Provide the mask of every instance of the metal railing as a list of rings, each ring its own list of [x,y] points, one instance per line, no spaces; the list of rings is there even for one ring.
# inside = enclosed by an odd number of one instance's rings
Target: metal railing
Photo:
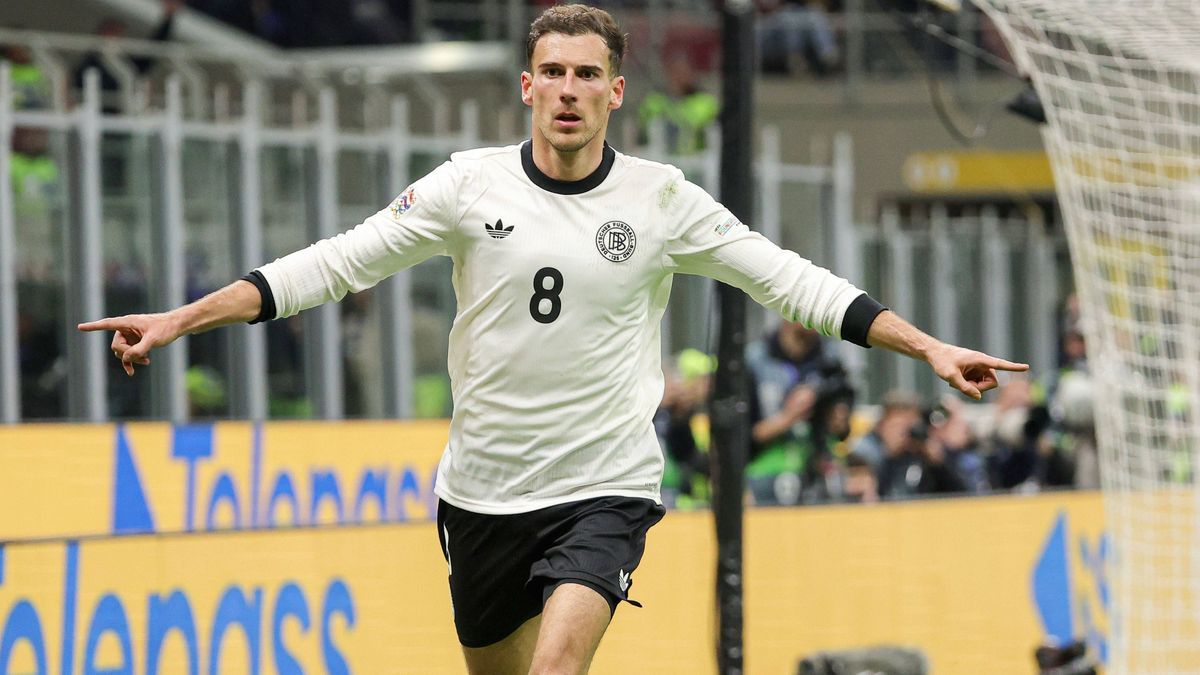
[[[176,44],[111,42],[0,30],[0,42],[17,37],[31,44],[56,93],[44,109],[15,109],[9,67],[0,64],[0,422],[40,419],[105,420],[114,418],[269,417],[398,417],[446,412],[445,335],[455,310],[445,260],[432,260],[365,293],[265,328],[244,326],[182,340],[163,351],[147,374],[130,383],[107,353],[104,336],[77,334],[74,323],[108,314],[167,309],[219,287],[259,264],[358,223],[455,150],[522,138],[515,106],[505,99],[481,102],[502,121],[485,134],[478,101],[454,105],[428,73],[443,68],[512,75],[512,58],[478,45],[481,58],[443,59],[436,51],[468,46],[433,45],[421,67],[390,66],[367,52],[255,56],[223,54]],[[757,212],[751,223],[772,239],[830,267],[940,336],[1053,367],[1053,307],[1067,263],[1060,244],[1039,225],[988,216],[954,220],[935,208],[917,224],[886,212],[880,224],[854,226],[854,174],[849,137],[836,137],[828,166],[782,163],[784,139],[768,128],[759,144]],[[637,123],[617,116],[610,137],[621,150],[678,165],[695,182],[717,195],[719,134],[710,130],[704,153],[673,157],[661,127],[650,128],[648,145],[639,148]],[[710,348],[711,285],[680,276],[663,332],[665,349]],[[149,75],[121,79],[117,105],[108,110],[93,72],[73,104],[66,66],[72,55],[109,49],[108,64],[151,55],[165,64]],[[873,400],[890,386],[935,387],[913,364],[847,346],[843,356]],[[57,168],[56,189],[30,196],[13,186],[13,130],[44,133],[43,155]],[[194,394],[210,384],[197,367],[207,367],[227,392],[222,403],[203,406]],[[356,73],[363,115],[350,120],[345,114],[347,73]],[[994,283],[969,285],[961,260],[967,254]],[[752,313],[752,330],[761,330],[770,318]],[[415,97],[396,95],[401,81]],[[985,326],[1007,326],[1003,337]]]
[[[1043,377],[1056,369],[1060,290],[1070,285],[1067,245],[1062,233],[1050,230],[1041,218],[1018,215],[1001,217],[994,208],[986,207],[973,214],[950,216],[945,206],[936,206],[903,219],[896,209],[885,209],[878,222],[858,227],[866,276],[865,288],[886,305],[943,340],[1030,364],[1035,377]],[[867,382],[867,400],[877,401],[888,390],[896,388],[920,393],[932,401],[947,388],[921,363],[872,351],[869,355],[871,377]]]
[[[339,305],[327,305],[295,319],[184,338],[156,353],[154,366],[133,381],[123,376],[107,349],[108,335],[76,333],[75,323],[106,315],[168,309],[215,289],[263,262],[355,225],[452,152],[484,144],[479,102],[466,101],[454,112],[446,96],[422,96],[433,129],[418,132],[409,99],[382,86],[367,87],[366,115],[352,124],[338,118],[343,100],[332,83],[309,79],[269,78],[231,56],[233,82],[168,69],[166,77],[134,78],[122,93],[125,103],[106,112],[96,71],[87,73],[78,106],[59,96],[45,109],[15,109],[9,64],[0,64],[0,423],[44,418],[89,421],[136,418],[183,420],[199,416],[261,419],[272,416],[339,418],[347,416],[408,417],[427,408],[421,398],[440,399],[444,413],[445,334],[454,311],[446,260],[431,260]],[[782,164],[778,133],[767,131],[758,168],[761,211],[754,223],[778,241],[800,231],[804,239],[825,242],[821,251],[805,253],[827,265],[853,248],[837,242],[837,233],[850,231],[851,178],[849,144],[841,139],[833,167]],[[680,282],[674,320],[668,320],[667,349],[707,345],[708,286]],[[57,167],[54,189],[22,195],[12,183],[14,130],[44,135],[40,157]],[[649,148],[634,150],[632,119],[617,147],[675,164],[716,194],[719,138],[712,132],[705,153],[681,158],[667,154],[661,131],[651,130]],[[804,212],[787,211],[787,197],[799,191],[811,196]],[[198,395],[218,385],[228,392],[221,402],[205,406]],[[518,141],[520,131],[502,126],[492,142]],[[158,97],[136,93],[162,90]],[[83,42],[63,50],[94,46]],[[505,109],[494,100],[488,110]]]

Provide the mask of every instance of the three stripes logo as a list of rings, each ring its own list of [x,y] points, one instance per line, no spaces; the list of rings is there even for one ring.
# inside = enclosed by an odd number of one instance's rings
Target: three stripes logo
[[[496,225],[494,226],[485,222],[485,229],[490,236],[495,239],[505,239],[512,231],[514,226],[504,227],[501,219],[498,219]]]

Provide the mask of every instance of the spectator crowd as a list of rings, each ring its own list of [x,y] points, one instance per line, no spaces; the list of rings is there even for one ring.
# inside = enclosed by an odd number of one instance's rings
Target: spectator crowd
[[[832,344],[814,331],[786,321],[747,349],[751,420],[750,459],[746,469],[747,494],[752,503],[765,506],[838,503],[864,503],[938,496],[1100,487],[1090,380],[1074,295],[1064,309],[1060,340],[1059,370],[1042,380],[1021,376],[1009,378],[987,404],[976,404],[950,393],[929,401],[910,391],[889,391],[878,406],[855,407],[857,393]],[[687,349],[665,370],[667,389],[656,421],[668,466],[663,498],[685,508],[705,500],[708,434],[705,412],[709,376],[716,364],[702,353]]]

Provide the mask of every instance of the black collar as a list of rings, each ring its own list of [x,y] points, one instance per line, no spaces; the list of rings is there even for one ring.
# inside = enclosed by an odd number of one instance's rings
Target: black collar
[[[541,189],[554,193],[564,195],[575,195],[587,192],[600,185],[607,177],[610,172],[615,161],[615,151],[606,141],[604,144],[602,160],[599,166],[590,174],[584,178],[577,181],[563,181],[552,178],[543,173],[536,165],[533,158],[532,141],[528,140],[523,143],[521,149],[521,156],[522,166],[527,177]]]

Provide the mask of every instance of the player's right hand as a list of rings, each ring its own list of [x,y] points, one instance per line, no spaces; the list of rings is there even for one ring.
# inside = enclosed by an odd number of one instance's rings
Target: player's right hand
[[[114,330],[114,335],[111,345],[112,353],[120,360],[127,375],[134,376],[134,365],[149,365],[150,361],[148,354],[151,349],[169,344],[179,337],[172,326],[172,321],[168,313],[155,314],[130,315],[108,318],[79,324],[78,329],[82,331],[91,331]]]

